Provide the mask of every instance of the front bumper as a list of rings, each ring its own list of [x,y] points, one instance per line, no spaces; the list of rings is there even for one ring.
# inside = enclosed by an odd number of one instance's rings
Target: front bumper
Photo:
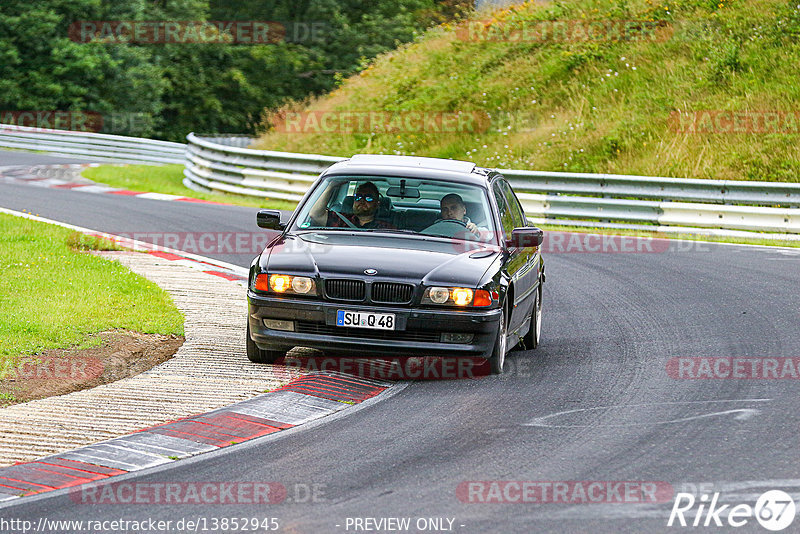
[[[252,339],[259,348],[269,350],[289,350],[298,345],[342,354],[379,357],[394,356],[454,356],[487,357],[491,355],[497,335],[501,309],[466,309],[462,310],[364,305],[304,299],[265,296],[248,290],[248,317]],[[396,314],[397,330],[391,331],[339,327],[335,326],[337,310],[365,311]],[[440,333],[472,333],[474,338],[468,343],[440,342]],[[272,330],[264,326],[264,319],[276,319],[294,322],[295,331]]]

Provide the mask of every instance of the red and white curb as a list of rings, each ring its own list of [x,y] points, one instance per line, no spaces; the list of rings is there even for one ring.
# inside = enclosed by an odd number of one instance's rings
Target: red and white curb
[[[0,504],[22,497],[105,480],[111,477],[162,465],[181,459],[216,450],[305,424],[333,414],[377,396],[390,389],[395,391],[403,386],[393,381],[359,377],[332,371],[316,371],[298,378],[275,390],[232,405],[140,430],[134,433],[31,461],[0,468]],[[144,251],[170,261],[179,262],[202,271],[246,284],[247,269],[208,258],[55,221],[25,213],[0,208],[0,212],[42,222],[54,224],[87,234],[110,239],[126,247]]]
[[[379,395],[391,387],[391,382],[355,377],[338,373],[320,372],[303,376],[278,389],[230,406],[141,430],[135,433],[94,444],[71,451],[0,469],[0,503],[22,497],[99,481],[115,476],[170,463],[176,460],[216,450],[301,425],[335,413]]]
[[[113,194],[152,200],[175,201],[210,204],[223,204],[221,203],[177,195],[148,192],[140,192],[111,187],[95,183],[80,176],[81,171],[86,168],[99,166],[98,162],[85,164],[66,164],[27,166],[16,166],[0,167],[0,180],[13,183],[22,183],[35,186],[92,193]]]

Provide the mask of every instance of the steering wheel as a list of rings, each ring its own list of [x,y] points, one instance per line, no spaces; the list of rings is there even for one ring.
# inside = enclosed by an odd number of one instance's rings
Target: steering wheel
[[[458,232],[463,228],[466,229],[467,225],[464,221],[456,219],[441,219],[419,232],[425,234],[431,234],[450,238],[455,237]],[[466,232],[471,236],[471,232]]]

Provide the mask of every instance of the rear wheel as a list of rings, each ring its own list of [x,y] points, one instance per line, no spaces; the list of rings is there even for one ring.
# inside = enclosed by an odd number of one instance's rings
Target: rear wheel
[[[248,359],[253,363],[271,364],[278,360],[281,357],[285,355],[285,351],[273,350],[260,350],[251,337],[249,322],[249,319],[247,323],[246,340],[246,351]]]
[[[522,339],[525,348],[529,350],[535,349],[540,345],[542,312],[542,289],[540,284],[540,286],[536,293],[536,299],[533,306],[528,333]]]
[[[497,338],[491,355],[488,360],[489,361],[491,374],[502,374],[503,370],[507,343],[506,336],[506,332],[505,309],[501,312],[500,319],[500,323]]]

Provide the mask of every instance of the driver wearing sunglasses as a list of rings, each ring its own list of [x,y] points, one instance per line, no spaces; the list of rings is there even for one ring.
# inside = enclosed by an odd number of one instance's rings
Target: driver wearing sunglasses
[[[353,214],[343,214],[329,213],[327,224],[328,227],[346,227],[350,226],[341,218],[344,217],[357,228],[374,229],[393,228],[388,222],[382,220],[376,219],[376,214],[380,205],[380,198],[377,186],[372,182],[365,182],[358,187],[354,196],[353,209]]]

